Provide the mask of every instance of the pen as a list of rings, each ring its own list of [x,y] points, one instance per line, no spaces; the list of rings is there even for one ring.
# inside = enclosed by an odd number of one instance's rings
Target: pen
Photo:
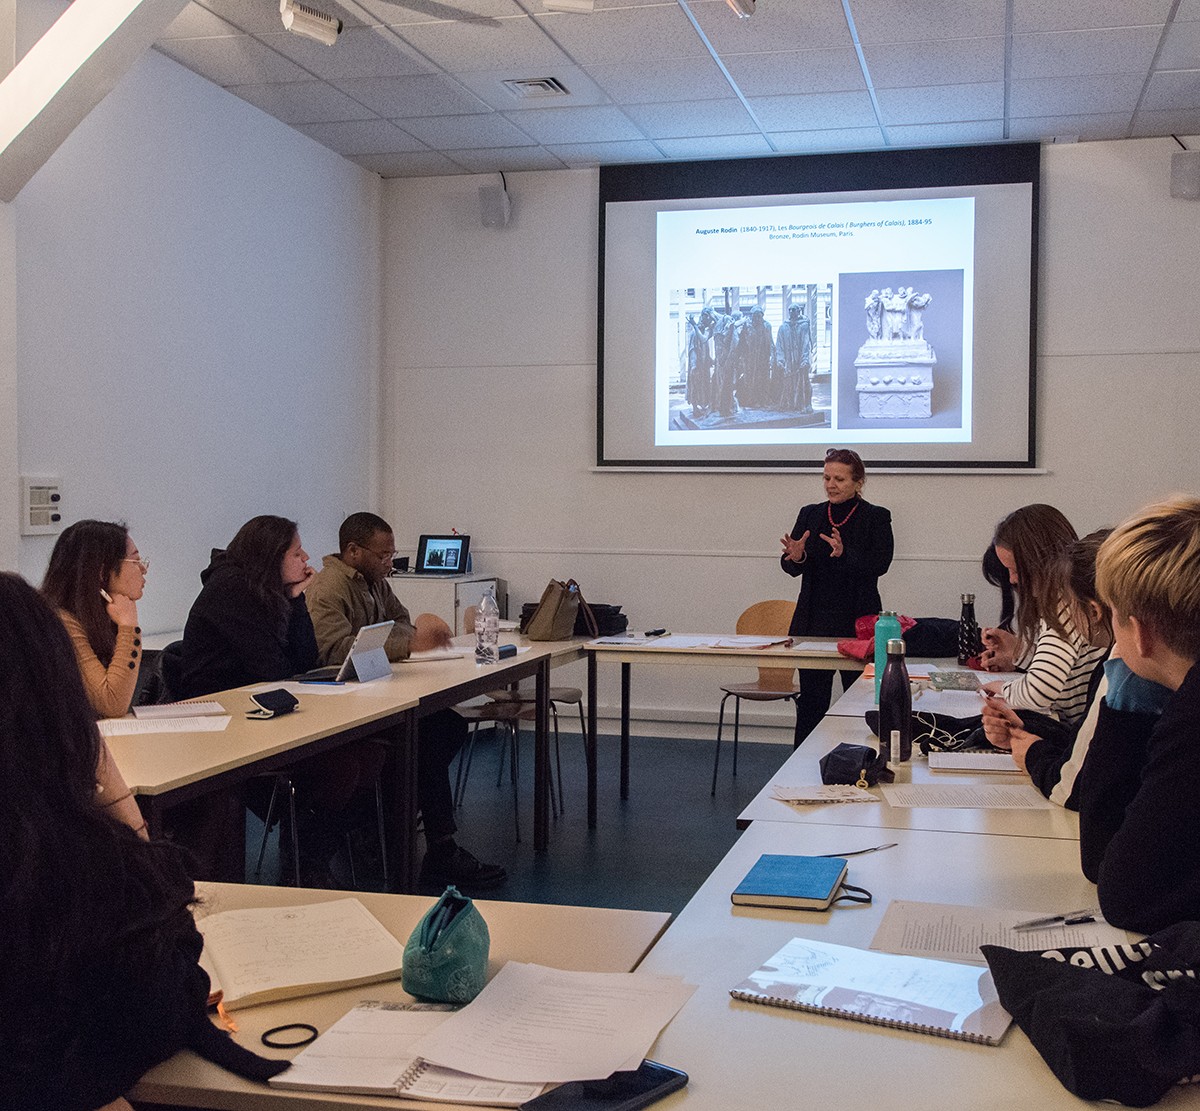
[[[1032,930],[1094,922],[1099,912],[1098,908],[1085,908],[1078,910],[1037,918],[1023,922],[1014,925],[1013,930]]]
[[[863,855],[896,847],[898,843],[888,843],[867,848],[846,852],[819,854],[815,854],[824,858],[835,857],[849,857]]]

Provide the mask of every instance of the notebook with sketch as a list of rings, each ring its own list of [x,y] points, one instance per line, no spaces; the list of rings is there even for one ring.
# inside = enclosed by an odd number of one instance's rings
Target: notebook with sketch
[[[318,683],[323,682],[343,682],[354,679],[363,682],[391,675],[391,667],[386,654],[385,646],[395,622],[391,620],[364,626],[359,630],[343,664],[314,669],[297,677],[302,682]]]

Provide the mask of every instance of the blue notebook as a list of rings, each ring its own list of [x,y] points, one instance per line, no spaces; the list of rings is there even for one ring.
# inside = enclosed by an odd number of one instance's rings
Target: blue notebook
[[[732,903],[741,905],[823,910],[830,906],[847,872],[848,864],[846,858],[763,854],[731,896]]]

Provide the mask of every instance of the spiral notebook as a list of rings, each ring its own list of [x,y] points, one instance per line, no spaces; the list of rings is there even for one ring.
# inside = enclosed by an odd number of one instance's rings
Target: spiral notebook
[[[270,1086],[285,1089],[388,1096],[486,1106],[516,1107],[542,1093],[544,1084],[497,1081],[432,1065],[411,1051],[416,1042],[435,1028],[457,1008],[442,1004],[398,1003],[367,1001],[360,1003],[294,1058],[287,1070],[269,1079]]]
[[[989,970],[925,958],[879,953],[797,937],[729,993],[737,999],[984,1044],[998,1045],[1012,1018],[1001,1006]]]

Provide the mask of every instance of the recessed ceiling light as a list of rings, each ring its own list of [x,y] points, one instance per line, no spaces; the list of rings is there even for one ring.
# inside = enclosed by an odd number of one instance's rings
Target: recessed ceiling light
[[[545,11],[583,14],[591,14],[594,10],[594,0],[543,0],[543,7]]]

